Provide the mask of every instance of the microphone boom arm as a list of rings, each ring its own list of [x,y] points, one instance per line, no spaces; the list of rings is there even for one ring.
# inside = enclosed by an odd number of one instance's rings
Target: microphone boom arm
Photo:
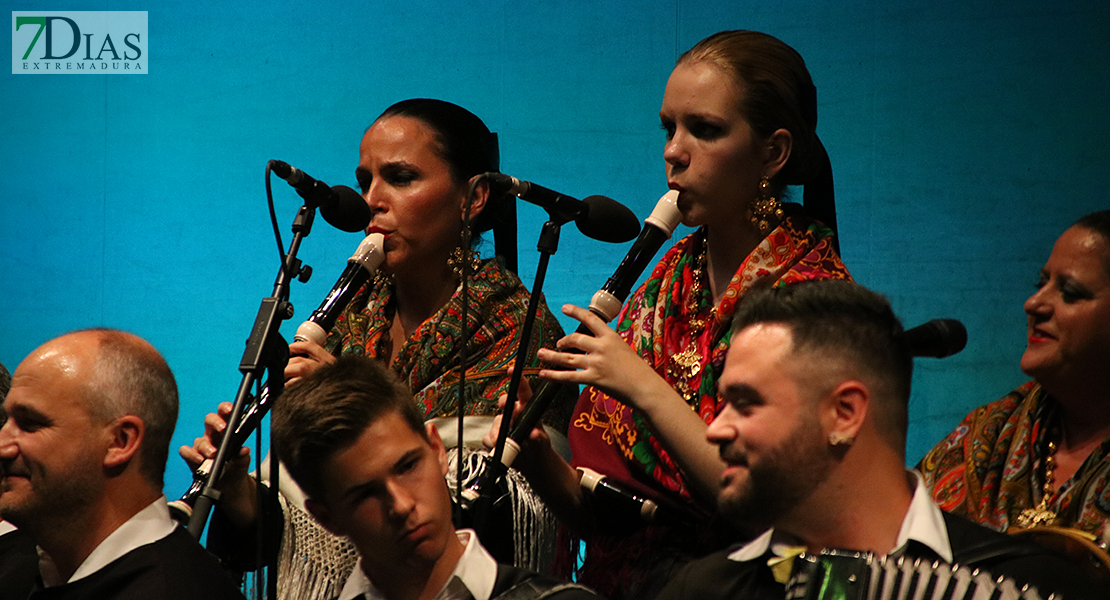
[[[272,295],[263,299],[250,334],[238,369],[243,375],[229,419],[226,430],[234,432],[238,429],[250,396],[250,389],[266,369],[283,371],[288,361],[288,346],[278,332],[280,322],[293,316],[293,307],[288,301],[290,281],[303,270],[296,256],[303,238],[310,234],[315,209],[307,205],[302,205],[293,224],[294,235],[276,279]],[[188,530],[196,539],[200,539],[213,506],[218,502],[220,494],[216,487],[229,454],[238,450],[238,446],[232,448],[232,435],[224,435],[209,470],[207,480],[199,492],[189,520]]]

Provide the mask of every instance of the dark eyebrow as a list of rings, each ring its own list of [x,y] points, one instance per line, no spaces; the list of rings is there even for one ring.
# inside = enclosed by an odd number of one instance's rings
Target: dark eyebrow
[[[716,114],[702,111],[690,111],[683,116],[687,119],[693,119],[706,122],[717,123],[719,124],[727,122],[726,118]]]
[[[1088,286],[1076,279],[1066,274],[1062,273],[1056,277],[1060,283],[1058,287],[1062,290],[1067,287],[1069,292],[1077,294],[1084,299],[1090,299],[1094,297],[1094,294]]]
[[[345,501],[361,496],[365,491],[376,492],[384,488],[382,480],[378,479],[374,479],[356,484],[343,491],[341,498]],[[390,469],[390,473],[397,473],[402,471],[405,464],[421,456],[424,450],[418,447],[410,450],[404,454],[394,463]]]
[[[743,383],[735,383],[719,390],[720,397],[728,403],[733,404],[737,401],[742,400],[762,400],[762,396],[750,385]]]
[[[365,492],[376,492],[383,487],[380,480],[365,481],[354,485],[346,489],[340,496],[342,501],[346,502],[359,497]]]
[[[420,170],[415,164],[408,161],[399,160],[382,164],[379,169],[380,171],[401,169]]]
[[[17,419],[30,419],[44,423],[53,424],[53,419],[40,411],[32,407],[20,404],[16,404],[9,408],[6,401],[1,410],[6,411],[7,417],[13,417]]]
[[[420,447],[416,447],[407,452],[399,459],[395,462],[391,470],[394,473],[403,471],[405,466],[415,460],[423,457],[424,453],[424,448]]]

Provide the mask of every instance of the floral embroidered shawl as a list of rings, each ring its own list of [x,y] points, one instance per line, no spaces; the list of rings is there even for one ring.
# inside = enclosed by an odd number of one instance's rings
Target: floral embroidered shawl
[[[831,245],[831,230],[807,218],[791,204],[786,217],[742,263],[727,287],[712,320],[696,339],[697,354],[703,359],[700,371],[689,383],[697,392],[695,409],[707,423],[715,416],[718,402],[716,385],[730,341],[731,320],[738,299],[758,281],[769,279],[780,285],[815,279],[851,278]],[[691,499],[682,474],[636,410],[589,386],[577,401],[568,435],[576,465],[591,468],[653,497],[668,495]],[[688,299],[695,277],[705,277],[696,262],[705,238],[701,229],[676,243],[664,256],[647,281],[631,297],[621,315],[616,330],[668,383],[676,384],[667,372],[667,358],[686,349],[691,340],[690,321],[696,316],[687,313]],[[706,281],[701,281],[696,317],[709,319],[713,297]]]

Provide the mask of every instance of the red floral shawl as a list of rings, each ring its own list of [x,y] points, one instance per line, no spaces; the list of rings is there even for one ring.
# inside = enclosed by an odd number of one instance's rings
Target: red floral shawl
[[[717,382],[729,344],[731,320],[738,299],[758,281],[769,279],[779,286],[805,280],[851,278],[831,244],[831,230],[806,218],[799,210],[789,210],[788,215],[742,263],[727,287],[713,318],[696,339],[698,354],[703,357],[702,368],[690,383],[697,392],[697,412],[708,423],[718,410]],[[578,400],[568,434],[575,465],[594,469],[656,498],[666,495],[692,499],[679,469],[654,436],[637,410],[621,403],[597,389],[588,386]],[[648,280],[630,298],[615,329],[668,383],[674,384],[667,371],[667,358],[686,349],[691,340],[690,323],[694,315],[687,314],[687,301],[695,276],[705,278],[696,264],[704,242],[704,231],[700,230],[676,243],[663,257]],[[709,318],[712,299],[707,282],[703,280],[697,309],[699,318]]]

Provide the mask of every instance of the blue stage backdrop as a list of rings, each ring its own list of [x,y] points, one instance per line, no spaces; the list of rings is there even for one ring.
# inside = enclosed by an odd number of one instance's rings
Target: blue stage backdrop
[[[420,96],[443,98],[469,107],[500,134],[503,171],[579,197],[608,194],[645,217],[666,187],[657,114],[665,83],[677,55],[703,37],[722,28],[758,29],[778,36],[803,54],[818,88],[821,136],[834,164],[843,256],[858,281],[887,295],[908,326],[941,316],[966,322],[970,340],[963,354],[944,360],[919,359],[914,382],[908,460],[913,463],[972,407],[999,397],[1025,379],[1017,364],[1025,342],[1022,306],[1055,239],[1077,216],[1107,206],[1110,64],[1110,5],[1102,1],[920,2],[776,2],[679,0],[571,1],[502,0],[337,3],[72,1],[62,3],[22,2],[11,10],[149,11],[144,75],[3,74],[0,89],[0,227],[0,360],[11,369],[41,342],[74,328],[111,325],[143,335],[165,354],[179,379],[182,406],[166,491],[177,497],[187,486],[188,472],[174,453],[202,431],[203,415],[233,396],[240,377],[237,368],[259,301],[269,294],[279,265],[265,202],[263,174],[268,159],[282,159],[332,184],[353,184],[360,135],[380,111],[398,99]],[[592,241],[567,227],[544,289],[550,304],[586,303],[628,248]],[[320,219],[300,254],[316,270],[311,282],[292,286],[297,315],[281,329],[286,338],[321,301],[362,236],[333,230]],[[522,278],[530,285],[536,265],[535,243],[545,214],[535,206],[520,204],[519,242]],[[276,210],[286,240],[300,198],[275,179]]]

